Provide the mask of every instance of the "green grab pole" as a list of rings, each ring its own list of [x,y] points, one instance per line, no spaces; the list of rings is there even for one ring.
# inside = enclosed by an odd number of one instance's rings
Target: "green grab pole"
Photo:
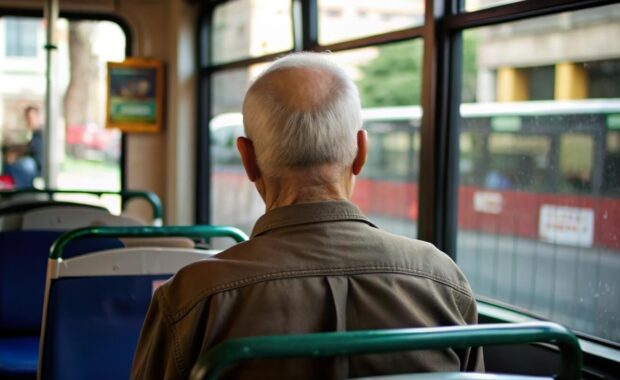
[[[95,195],[100,197],[103,195],[116,195],[121,196],[125,200],[136,198],[143,198],[149,203],[153,210],[153,220],[163,220],[163,208],[160,198],[155,193],[148,191],[129,190],[121,191],[76,190],[46,189],[18,189],[16,190],[4,190],[0,191],[0,197],[7,196],[11,196],[21,194],[45,194],[52,200],[54,194],[84,194]]]
[[[112,238],[127,237],[177,237],[200,238],[228,237],[232,238],[237,242],[242,242],[248,240],[248,236],[242,231],[233,227],[205,225],[198,225],[196,226],[177,226],[155,227],[150,226],[130,227],[87,227],[69,231],[60,236],[52,245],[50,251],[50,258],[56,260],[61,259],[64,249],[68,243],[79,238],[91,237],[108,237]]]
[[[579,379],[581,375],[582,355],[578,340],[570,330],[558,324],[547,322],[531,322],[515,324],[494,324],[405,329],[336,332],[295,335],[263,336],[232,339],[221,343],[200,356],[190,375],[191,380],[206,379],[211,380],[219,377],[224,370],[233,364],[248,360],[274,358],[340,356],[344,355],[447,348],[465,349],[469,347],[544,342],[554,343],[559,347],[561,359],[557,379],[566,380]]]

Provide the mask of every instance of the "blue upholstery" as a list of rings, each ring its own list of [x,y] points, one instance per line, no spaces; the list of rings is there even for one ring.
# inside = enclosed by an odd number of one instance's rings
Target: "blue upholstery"
[[[4,338],[0,339],[0,378],[4,379],[9,378],[21,378],[31,376],[36,372],[39,343],[39,336],[27,336],[23,337],[18,337]],[[31,371],[34,367],[35,372]]]
[[[37,335],[40,329],[43,301],[47,261],[51,244],[62,233],[54,231],[8,231],[0,233],[0,335],[13,334],[24,334]]]
[[[0,378],[4,379],[14,372],[15,367],[31,375],[36,374],[37,364],[38,344],[41,322],[46,275],[47,261],[51,244],[63,232],[51,231],[5,231],[0,234]],[[83,253],[104,249],[121,247],[122,243],[116,239],[87,239],[73,242],[67,249],[67,257],[75,256]],[[18,339],[35,339],[37,345],[27,344]]]
[[[50,289],[49,305],[45,330],[44,350],[42,367],[43,379],[121,379],[129,377],[134,351],[143,321],[149,306],[153,291],[153,282],[167,279],[171,275],[137,275],[135,276],[114,276],[63,278],[53,280]]]
[[[40,330],[47,264],[50,247],[54,240],[60,236],[63,232],[51,231],[8,231],[0,233],[0,336],[11,335],[38,335]],[[122,243],[116,239],[87,239],[73,242],[67,249],[65,257],[71,257],[80,254],[104,249],[121,247]]]

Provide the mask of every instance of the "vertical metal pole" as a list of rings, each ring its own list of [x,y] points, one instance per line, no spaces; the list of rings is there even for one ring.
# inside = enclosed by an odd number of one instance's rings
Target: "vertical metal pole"
[[[443,250],[440,233],[441,216],[437,206],[441,207],[440,182],[438,175],[441,166],[438,160],[441,156],[440,151],[441,144],[438,133],[443,115],[439,111],[439,99],[443,94],[440,87],[439,81],[443,77],[438,73],[443,71],[442,51],[445,47],[441,44],[441,40],[438,36],[438,20],[442,19],[444,14],[443,0],[425,0],[424,44],[421,105],[423,110],[421,129],[420,167],[419,180],[419,215],[417,237],[422,240],[428,241],[433,243]]]
[[[211,160],[209,120],[211,119],[211,96],[210,92],[211,82],[211,74],[206,72],[204,68],[208,66],[211,60],[211,34],[213,10],[214,4],[203,5],[201,12],[199,26],[200,37],[196,40],[197,44],[197,67],[199,68],[200,76],[197,86],[197,96],[198,102],[197,111],[197,128],[196,139],[197,143],[195,155],[196,159],[196,183],[195,202],[196,206],[195,223],[200,224],[207,224],[211,223]]]
[[[56,92],[56,80],[55,76],[57,48],[56,24],[58,19],[59,11],[58,0],[46,0],[44,9],[46,24],[46,88],[45,109],[46,113],[44,134],[43,175],[46,188],[56,188],[59,167],[58,163],[57,144],[56,144],[58,133],[57,125],[58,113],[58,99]]]
[[[456,3],[452,0],[425,0],[424,49],[422,95],[422,107],[424,111],[422,119],[420,160],[424,163],[420,166],[419,187],[419,209],[418,238],[431,242],[454,258],[456,245],[458,177],[458,148],[459,138],[458,131],[455,127],[459,117],[460,67],[455,60],[453,55],[460,46],[460,40],[449,34],[444,24],[445,16],[456,12]]]
[[[318,38],[318,5],[317,0],[302,0],[301,4],[302,6],[302,22],[301,49],[296,46],[296,50],[301,50],[303,51],[312,50],[319,45]]]

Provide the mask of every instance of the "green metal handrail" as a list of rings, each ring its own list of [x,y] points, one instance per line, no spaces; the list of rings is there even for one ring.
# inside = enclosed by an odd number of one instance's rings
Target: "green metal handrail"
[[[0,198],[7,196],[12,196],[20,194],[46,194],[53,201],[53,194],[86,194],[95,195],[100,197],[103,195],[118,195],[122,197],[123,201],[127,201],[133,198],[143,198],[150,204],[153,210],[153,219],[156,221],[163,221],[163,208],[160,198],[155,193],[147,191],[130,190],[118,191],[79,190],[42,189],[19,189],[17,190],[4,190],[0,191]]]
[[[232,339],[221,343],[200,356],[190,375],[191,380],[208,379],[216,379],[227,368],[236,363],[249,360],[273,358],[314,357],[334,356],[416,350],[449,348],[462,349],[481,346],[548,342],[555,343],[559,348],[561,357],[558,379],[579,379],[581,374],[582,355],[578,340],[572,332],[560,325],[548,322],[533,322],[531,323],[475,325],[426,328],[317,333],[301,335],[262,336]]]
[[[79,238],[91,237],[108,237],[112,238],[129,237],[177,237],[200,238],[207,239],[217,237],[231,237],[237,242],[242,242],[248,240],[248,236],[242,231],[233,227],[205,225],[198,225],[194,226],[176,226],[154,227],[147,226],[133,227],[89,227],[72,230],[63,234],[52,244],[50,251],[50,259],[61,259],[64,249],[68,243]]]

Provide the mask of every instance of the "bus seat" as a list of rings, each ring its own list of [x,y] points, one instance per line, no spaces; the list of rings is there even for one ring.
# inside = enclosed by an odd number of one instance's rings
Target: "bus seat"
[[[9,214],[7,215],[0,216],[0,231],[18,230],[22,228],[23,215],[19,214]]]
[[[67,230],[92,225],[109,225],[110,223],[121,225],[143,225],[140,221],[126,217],[119,219],[120,217],[112,215],[106,209],[84,205],[70,204],[54,202],[40,202],[37,204],[20,205],[18,208],[13,206],[9,208],[0,209],[0,231],[21,230]],[[110,219],[115,219],[111,222]]]
[[[182,248],[192,249],[195,248],[195,244],[193,240],[188,238],[182,237],[153,237],[149,238],[145,237],[138,238],[122,238],[120,239],[126,248],[139,247],[149,247]]]
[[[104,211],[108,211],[105,207],[74,202],[50,200],[44,200],[46,201],[26,202],[14,202],[10,201],[0,203],[0,216],[11,214],[22,214],[30,211],[52,207],[81,207],[94,209]]]
[[[35,374],[37,362],[44,294],[47,258],[50,246],[62,233],[58,231],[0,231],[0,379],[19,374]],[[71,257],[87,252],[110,248],[121,247],[122,243],[117,239],[104,239],[75,241],[68,246],[66,256]]]
[[[48,271],[49,291],[46,303],[47,307],[44,318],[41,353],[40,374],[42,379],[112,379],[129,377],[133,355],[143,321],[155,289],[182,267],[196,261],[213,255],[217,251],[145,247],[134,247],[111,250],[79,256],[63,261]],[[54,260],[50,260],[50,266],[54,265]]]
[[[495,324],[360,331],[330,332],[296,335],[262,336],[231,339],[223,342],[200,355],[190,374],[191,380],[216,379],[231,366],[245,361],[276,358],[323,357],[376,353],[381,353],[450,348],[461,349],[480,346],[535,343],[542,342],[557,344],[560,352],[560,362],[557,379],[581,379],[582,355],[578,340],[572,332],[559,324],[547,322],[531,322],[515,324]],[[408,374],[395,377],[370,377],[374,379],[387,378],[423,380],[430,379],[455,380],[486,379],[482,374],[450,373],[438,373],[434,374]],[[523,376],[507,375],[493,375],[490,379],[512,380],[523,379]]]
[[[17,335],[38,335],[41,321],[47,259],[51,244],[63,233],[58,231],[6,231],[0,233],[0,336]],[[123,246],[117,239],[101,239],[97,240],[86,240],[73,242],[66,252],[68,257],[95,250]]]
[[[25,204],[41,202],[50,201],[49,195],[42,193],[8,191],[10,195],[7,198],[7,192],[3,191],[0,191],[0,208],[11,205],[21,204]]]
[[[10,379],[15,378],[24,379],[32,377],[32,368],[37,366],[37,359],[39,340],[39,336],[31,336],[27,337],[16,337],[0,338],[0,378],[5,379]]]
[[[24,230],[0,231],[0,378],[4,378],[17,372],[35,374],[42,316],[47,262],[51,245],[64,231],[45,229],[43,230]],[[52,222],[33,223],[28,226],[49,227],[56,222],[52,220],[56,214],[61,222],[55,225],[63,229],[74,223],[70,219],[75,210],[85,211],[89,214],[97,216],[94,220],[104,221],[109,224],[120,223],[128,223],[126,218],[119,219],[98,209],[71,206],[67,208],[50,207],[26,212],[25,220],[36,218],[42,211]],[[67,247],[65,256],[69,258],[85,253],[106,249],[123,247],[121,240],[110,238],[72,241]],[[31,218],[28,214],[34,214]]]
[[[137,226],[144,225],[144,222],[128,216],[119,216],[110,214],[107,210],[88,207],[76,206],[65,206],[55,207],[52,206],[41,209],[37,209],[30,211],[13,213],[0,216],[0,231],[29,230],[68,230],[88,226],[116,225],[119,226]]]
[[[22,229],[27,230],[68,230],[90,226],[137,226],[144,225],[144,223],[128,216],[124,216],[113,215],[105,210],[96,209],[78,206],[79,207],[50,207],[26,212],[23,217],[22,224]]]

